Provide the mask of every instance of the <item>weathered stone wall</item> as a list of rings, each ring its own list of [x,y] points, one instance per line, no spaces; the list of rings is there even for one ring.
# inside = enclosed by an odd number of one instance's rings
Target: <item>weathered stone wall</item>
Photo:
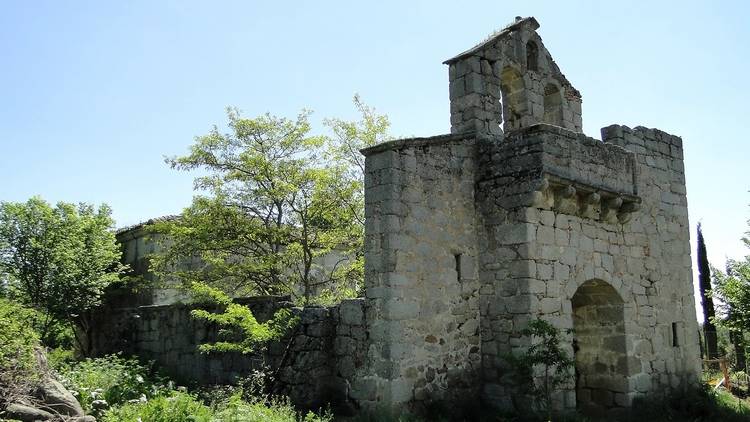
[[[638,308],[635,331],[637,336],[633,344],[633,353],[643,361],[643,376],[636,380],[635,389],[639,391],[656,391],[667,386],[676,387],[700,373],[698,330],[694,301],[691,264],[690,237],[684,168],[682,139],[659,130],[640,127],[633,129],[623,126],[614,125],[602,129],[602,140],[634,151],[638,167],[638,191],[644,202],[643,210],[626,227],[630,233],[622,240],[632,248],[633,259],[618,263],[621,271],[629,273],[627,282],[632,283],[633,300]],[[678,340],[674,344],[672,323]]]
[[[567,389],[554,397],[556,408],[579,408],[596,413],[619,415],[638,394],[663,392],[696,382],[699,368],[697,325],[694,313],[686,205],[679,138],[654,130],[611,127],[604,130],[604,142],[554,126],[540,124],[517,130],[499,139],[476,138],[473,134],[396,141],[366,150],[366,287],[372,325],[367,366],[358,379],[359,400],[395,407],[472,396],[472,386],[481,386],[484,403],[494,407],[510,407],[519,396],[504,355],[522,351],[530,343],[518,334],[532,318],[542,318],[562,329],[575,329],[578,333],[565,338],[567,350],[577,358],[577,373]],[[437,379],[430,370],[443,364],[447,377]],[[476,368],[476,353],[481,352],[481,372]],[[469,323],[472,330],[450,330]]]
[[[396,141],[375,147],[366,152],[366,198],[365,281],[370,336],[367,369],[357,375],[358,398],[373,405],[380,403],[397,405],[407,403],[418,406],[430,401],[461,400],[475,396],[478,389],[476,378],[479,367],[479,322],[476,221],[474,193],[475,143],[469,136],[444,136],[434,138]]]
[[[155,361],[159,367],[179,382],[205,384],[228,384],[250,375],[253,371],[262,369],[262,356],[233,353],[201,354],[197,349],[200,344],[216,339],[217,327],[190,317],[191,305],[173,304],[110,309],[98,319],[93,337],[95,353],[99,355],[121,351]],[[290,335],[280,341],[269,344],[264,358],[272,374],[280,367],[274,392],[289,396],[296,405],[309,408],[348,401],[349,387],[347,381],[356,370],[363,365],[365,341],[364,301],[359,299],[345,301],[334,307],[317,307],[293,308],[300,318],[300,323]],[[249,307],[260,322],[269,319],[277,309],[292,306],[280,297],[261,297],[237,300]]]

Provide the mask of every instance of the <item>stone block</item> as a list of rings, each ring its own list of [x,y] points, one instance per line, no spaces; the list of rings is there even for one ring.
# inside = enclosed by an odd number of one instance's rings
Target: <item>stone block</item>
[[[347,325],[362,325],[364,322],[364,312],[363,308],[364,304],[364,300],[360,299],[349,299],[341,302],[339,306],[340,322]]]
[[[419,315],[420,309],[419,303],[413,299],[403,299],[396,298],[387,300],[383,304],[383,315],[386,320],[402,320],[415,318]]]

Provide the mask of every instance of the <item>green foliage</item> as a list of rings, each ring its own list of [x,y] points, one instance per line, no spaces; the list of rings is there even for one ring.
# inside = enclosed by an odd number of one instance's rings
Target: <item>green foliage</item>
[[[505,356],[513,371],[519,385],[525,393],[531,395],[539,408],[547,411],[548,420],[551,418],[551,398],[553,393],[568,383],[572,377],[571,370],[575,365],[574,361],[560,345],[561,330],[555,327],[548,322],[540,319],[531,320],[527,328],[520,331],[521,335],[530,338],[531,344],[523,353]],[[534,378],[540,378],[540,383],[534,382]]]
[[[334,161],[345,163],[348,169],[350,178],[357,180],[363,179],[365,157],[360,153],[361,149],[369,147],[388,141],[390,137],[388,133],[390,122],[387,116],[377,114],[375,110],[363,103],[359,95],[354,95],[353,102],[361,116],[361,120],[353,122],[335,118],[327,119],[323,122],[332,130],[333,135],[329,142],[329,155]]]
[[[746,256],[741,260],[727,260],[725,273],[713,268],[714,288],[711,295],[719,300],[715,300],[719,315],[709,320],[720,328],[729,332],[729,339],[734,347],[732,353],[735,359],[735,367],[740,370],[746,370],[746,360],[747,334],[750,330],[750,256]],[[746,246],[750,247],[750,231],[748,231],[742,239]]]
[[[61,347],[57,348],[47,350],[47,361],[50,368],[61,368],[69,366],[75,363],[77,359],[74,350]]]
[[[39,344],[39,337],[28,322],[35,317],[34,312],[6,299],[0,298],[0,405],[4,399],[9,399],[16,393],[20,393],[24,386],[38,377],[34,350]]]
[[[717,319],[716,322],[732,330],[743,331],[750,331],[750,259],[739,261],[730,260],[727,265],[727,272],[714,271],[714,281],[715,287],[713,295],[721,300],[716,303],[722,314],[728,317],[724,319]]]
[[[712,295],[711,276],[711,269],[708,260],[705,241],[703,235],[701,224],[699,223],[697,227],[697,257],[699,277],[698,278],[699,290],[704,320],[703,328],[706,348],[706,357],[710,359],[714,359],[718,357],[718,344],[716,328],[714,324],[715,308]]]
[[[298,413],[288,401],[277,400],[273,401],[269,404],[257,401],[243,401],[240,394],[235,394],[228,399],[217,406],[214,420],[238,422],[326,422],[332,421],[332,417],[329,412],[322,415],[317,415],[311,412],[300,416]]]
[[[342,300],[351,299],[358,297],[358,288],[344,287],[337,289],[324,289],[309,301],[306,303],[311,305],[326,306],[333,306],[340,303]]]
[[[77,398],[86,412],[94,411],[92,404],[95,400],[105,400],[109,406],[119,405],[131,400],[155,397],[167,391],[170,384],[164,379],[155,375],[153,370],[149,366],[143,365],[135,358],[124,358],[118,355],[111,355],[102,358],[88,359],[70,364],[63,364],[56,368],[60,376],[61,381]]]
[[[203,309],[194,309],[190,314],[195,318],[205,320],[217,324],[220,328],[219,335],[221,340],[211,343],[206,343],[199,346],[200,350],[205,353],[218,352],[229,352],[252,353],[269,341],[279,339],[298,323],[299,318],[295,316],[287,309],[279,309],[269,321],[262,323],[258,322],[249,308],[240,304],[233,303],[231,298],[220,290],[201,283],[194,283],[192,289],[199,301],[206,302],[220,307],[220,312],[215,312]]]
[[[159,396],[146,402],[130,403],[113,409],[107,412],[102,420],[106,422],[207,422],[211,421],[234,422],[332,422],[331,414],[317,415],[311,412],[301,416],[287,401],[276,401],[269,404],[255,401],[243,401],[238,394],[230,397],[224,401],[208,406],[199,401],[195,396],[180,392],[172,392],[171,394]]]
[[[124,269],[119,262],[121,254],[112,231],[113,221],[110,216],[111,210],[104,204],[95,210],[93,206],[86,204],[77,205],[60,202],[54,207],[36,196],[25,203],[0,202],[0,280],[4,280],[8,295],[26,305],[42,312],[45,318],[40,331],[44,344],[52,345],[56,341],[52,336],[55,324],[78,321],[81,313],[99,305],[102,293],[107,286],[119,280],[120,274]]]
[[[233,294],[291,294],[309,300],[318,288],[325,286],[344,286],[354,284],[359,273],[348,268],[357,261],[356,252],[361,249],[362,227],[356,221],[360,209],[359,186],[346,177],[344,166],[325,159],[325,137],[310,135],[309,113],[304,111],[294,120],[265,115],[250,119],[242,118],[236,110],[228,109],[230,133],[222,134],[216,127],[207,135],[197,137],[188,155],[166,160],[177,170],[201,170],[208,175],[195,179],[195,188],[206,193],[196,197],[179,220],[155,224],[154,230],[167,235],[170,240],[161,255],[154,260],[159,271],[189,282],[204,282]],[[332,267],[320,265],[321,258],[332,253],[339,257]],[[188,268],[181,264],[195,257],[201,262]]]
[[[206,135],[197,137],[188,155],[166,160],[173,168],[184,171],[201,170],[207,175],[195,179],[195,188],[202,192],[183,213],[179,220],[155,223],[153,231],[168,235],[163,252],[154,258],[155,268],[164,275],[187,283],[204,282],[233,295],[272,294],[289,294],[306,304],[322,291],[328,293],[326,301],[335,298],[330,292],[360,288],[364,273],[362,250],[364,228],[363,159],[358,150],[387,139],[388,119],[366,106],[355,96],[354,102],[362,117],[357,123],[332,118],[324,121],[334,134],[331,138],[310,135],[309,112],[303,110],[295,120],[276,117],[269,114],[250,119],[241,117],[236,109],[228,109],[229,133],[222,133],[215,127]]]
[[[671,395],[664,398],[642,397],[635,399],[632,408],[631,420],[662,422],[671,421],[688,421],[703,422],[714,421],[737,422],[750,420],[750,405],[745,401],[734,396],[724,390],[715,390],[703,383],[699,388],[690,389],[684,392]]]
[[[109,410],[101,420],[105,422],[209,422],[214,421],[212,409],[200,402],[192,395],[181,392],[173,392],[167,395],[160,395],[144,402],[129,403]]]

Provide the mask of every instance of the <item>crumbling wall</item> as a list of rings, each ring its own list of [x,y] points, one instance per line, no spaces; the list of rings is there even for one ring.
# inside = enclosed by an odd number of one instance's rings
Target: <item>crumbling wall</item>
[[[184,304],[156,305],[109,309],[98,318],[91,337],[96,355],[120,352],[136,355],[148,360],[154,360],[160,369],[180,383],[215,384],[228,384],[249,376],[256,370],[263,370],[276,376],[272,392],[289,396],[293,403],[306,408],[315,408],[331,403],[346,403],[349,399],[349,377],[364,364],[365,339],[364,300],[352,299],[333,307],[317,307],[291,308],[301,321],[290,334],[279,341],[270,343],[264,355],[232,353],[201,354],[197,349],[200,344],[216,339],[218,327],[190,317],[192,306]],[[237,300],[250,308],[259,321],[267,320],[281,307],[292,307],[290,303],[279,297],[256,297]]]

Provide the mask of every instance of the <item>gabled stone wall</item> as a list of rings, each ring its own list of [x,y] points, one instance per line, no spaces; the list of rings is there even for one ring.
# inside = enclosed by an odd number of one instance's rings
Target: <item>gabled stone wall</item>
[[[536,31],[540,26],[534,18],[517,18],[516,22],[501,30],[471,49],[445,62],[449,67],[451,126],[451,133],[473,132],[498,136],[510,131],[540,123],[548,123],[578,132],[582,132],[581,105],[581,96],[562,73],[542,43],[541,38]]]

